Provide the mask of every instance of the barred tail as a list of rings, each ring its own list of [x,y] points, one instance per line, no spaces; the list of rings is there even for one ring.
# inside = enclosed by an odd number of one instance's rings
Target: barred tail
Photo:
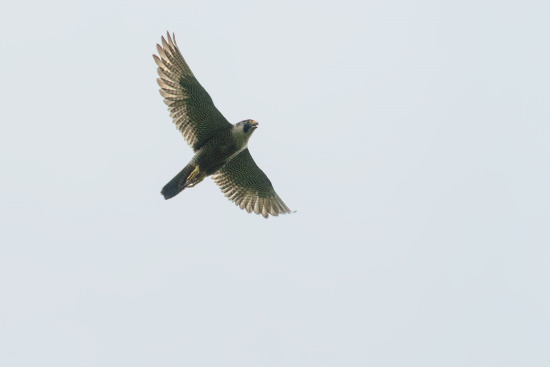
[[[187,179],[191,173],[195,169],[195,165],[189,164],[181,171],[168,183],[162,189],[161,193],[166,200],[171,198],[175,196],[187,187]]]

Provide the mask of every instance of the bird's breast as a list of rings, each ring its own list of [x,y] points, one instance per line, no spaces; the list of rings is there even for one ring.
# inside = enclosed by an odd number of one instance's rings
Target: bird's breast
[[[209,145],[204,147],[195,155],[194,160],[201,168],[201,170],[206,171],[208,175],[212,174],[222,167],[241,151],[233,144],[222,144],[220,145]]]

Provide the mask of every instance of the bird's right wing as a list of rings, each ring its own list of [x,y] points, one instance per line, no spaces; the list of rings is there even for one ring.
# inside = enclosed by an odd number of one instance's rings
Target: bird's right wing
[[[164,98],[174,122],[188,143],[195,151],[217,132],[224,129],[228,129],[232,126],[218,110],[207,92],[200,84],[193,74],[180,52],[174,37],[167,33],[167,40],[162,36],[162,46],[157,44],[158,55],[153,55],[158,67],[159,77],[157,81],[160,87],[160,93]]]
[[[279,214],[291,213],[291,211],[276,193],[269,179],[264,173],[256,164],[247,148],[240,153],[211,177],[226,196],[242,209],[262,215],[267,218],[269,214],[275,216]]]

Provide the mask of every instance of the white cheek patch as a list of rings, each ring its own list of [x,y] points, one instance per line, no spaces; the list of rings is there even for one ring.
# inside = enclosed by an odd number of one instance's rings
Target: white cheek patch
[[[232,159],[236,156],[242,151],[247,148],[247,144],[251,134],[248,134],[244,133],[242,126],[237,126],[239,127],[233,127],[232,130],[232,134],[236,144],[238,148],[239,149],[228,158],[228,161]]]
[[[246,134],[241,126],[237,127],[233,127],[232,130],[232,134],[236,144],[238,147],[243,149],[246,148],[249,139],[251,135],[252,134]]]

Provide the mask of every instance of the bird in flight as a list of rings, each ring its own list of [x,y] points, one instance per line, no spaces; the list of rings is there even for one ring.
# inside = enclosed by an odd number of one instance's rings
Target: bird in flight
[[[270,215],[274,216],[292,212],[275,191],[269,179],[254,161],[247,146],[250,137],[259,125],[256,121],[248,119],[232,124],[223,116],[215,106],[210,96],[197,80],[183,57],[176,43],[174,35],[167,34],[166,40],[163,36],[161,44],[157,44],[158,55],[153,55],[158,69],[160,92],[175,124],[195,153],[191,161],[160,191],[165,199],[170,199],[186,188],[194,187],[209,175],[227,197],[242,209],[259,214],[266,218]]]

